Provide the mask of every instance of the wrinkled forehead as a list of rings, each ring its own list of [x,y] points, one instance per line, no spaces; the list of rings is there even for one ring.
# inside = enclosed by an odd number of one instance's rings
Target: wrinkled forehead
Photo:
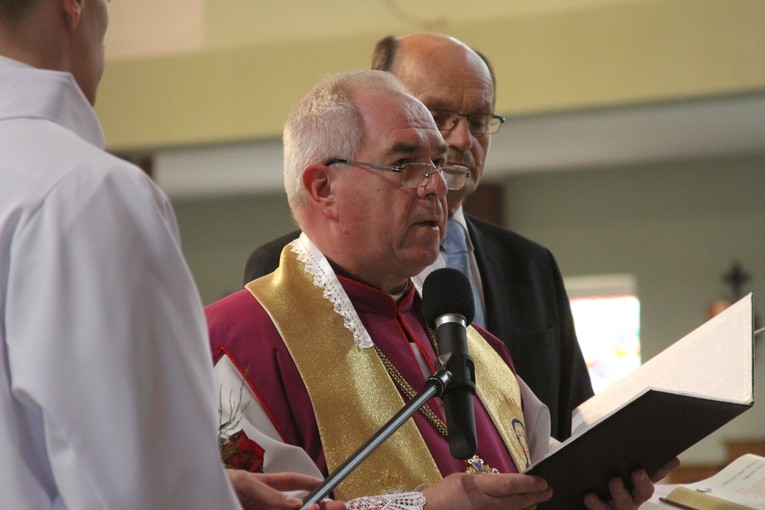
[[[400,58],[396,74],[415,96],[430,108],[447,109],[464,112],[483,111],[492,111],[494,103],[494,86],[490,71],[481,58],[471,51],[455,51],[444,48],[430,53],[425,58],[418,52],[403,53]]]
[[[386,157],[401,156],[420,157],[424,159],[431,159],[446,152],[446,145],[441,134],[437,128],[430,111],[418,100],[409,94],[397,93],[387,93],[379,97],[370,98],[368,102],[359,102],[360,110],[364,119],[367,143],[377,147],[384,152]]]
[[[405,112],[408,119],[409,124],[416,128],[430,129],[438,130],[433,117],[427,106],[422,101],[411,95],[405,95],[402,99],[402,108]]]

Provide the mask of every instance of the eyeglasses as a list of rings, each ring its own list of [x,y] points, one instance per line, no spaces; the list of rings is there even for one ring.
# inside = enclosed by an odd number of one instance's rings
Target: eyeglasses
[[[506,119],[499,115],[491,113],[483,113],[479,112],[468,114],[464,114],[448,110],[438,109],[430,109],[432,115],[439,130],[444,134],[451,132],[457,125],[459,121],[463,117],[467,119],[469,131],[475,136],[480,136],[484,134],[496,134]]]
[[[408,163],[401,165],[392,165],[392,166],[360,162],[346,159],[332,159],[326,163],[326,166],[337,164],[343,164],[355,166],[367,167],[373,169],[399,173],[401,177],[400,184],[406,187],[416,188],[426,186],[434,173],[441,173],[446,183],[447,189],[452,190],[459,190],[464,186],[466,179],[470,176],[470,172],[468,168],[460,165],[451,165],[435,166],[430,163]]]

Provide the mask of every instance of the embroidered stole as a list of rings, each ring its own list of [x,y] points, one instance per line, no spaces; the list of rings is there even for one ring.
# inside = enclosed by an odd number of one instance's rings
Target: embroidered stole
[[[246,287],[268,312],[297,366],[311,399],[329,472],[334,471],[393,417],[405,404],[374,349],[358,347],[345,319],[335,311],[333,305],[293,251],[291,244],[282,251],[279,268],[273,273],[250,282]],[[413,420],[408,421],[390,437],[350,474],[334,491],[335,498],[347,500],[360,496],[379,494],[392,490],[414,490],[418,485],[434,483],[443,477]],[[468,348],[475,363],[478,392],[520,472],[527,464],[525,437],[514,432],[516,423],[523,425],[520,392],[514,374],[499,356],[473,328],[468,328]],[[337,415],[336,410],[342,408],[355,409],[353,415]]]
[[[510,454],[519,473],[524,472],[531,464],[524,423],[520,389],[516,376],[510,368],[485,339],[471,325],[467,330],[467,340],[468,352],[474,361],[476,385],[476,393],[486,409]]]

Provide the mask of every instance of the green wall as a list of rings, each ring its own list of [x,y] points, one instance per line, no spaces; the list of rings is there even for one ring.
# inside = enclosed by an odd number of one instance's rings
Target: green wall
[[[548,246],[556,256],[564,275],[575,276],[592,274],[629,273],[636,275],[641,305],[642,333],[645,357],[649,358],[705,320],[705,305],[730,291],[723,281],[723,276],[737,260],[754,276],[747,289],[765,291],[765,157],[721,160],[514,176],[505,181],[507,226]]]
[[[506,197],[506,222],[509,227],[548,246],[556,256],[564,276],[618,273],[636,274],[641,308],[641,339],[643,359],[647,360],[703,323],[708,303],[731,292],[722,278],[736,260],[753,276],[744,290],[753,291],[760,328],[765,322],[765,155],[704,161],[692,161],[616,168],[517,175],[504,180]],[[765,362],[759,359],[754,368],[756,406],[680,456],[684,463],[725,463],[724,441],[765,438],[765,407],[758,402],[765,393]],[[756,347],[756,358],[765,355],[765,342],[761,339]]]
[[[183,250],[196,281],[204,304],[208,304],[241,288],[243,283],[244,266],[250,252],[256,247],[295,229],[284,194],[247,195],[214,199],[177,200],[173,202],[181,232]]]

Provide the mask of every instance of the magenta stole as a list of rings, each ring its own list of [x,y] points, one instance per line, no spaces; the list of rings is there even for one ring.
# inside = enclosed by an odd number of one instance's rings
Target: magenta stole
[[[316,316],[316,303],[303,294],[306,286],[313,287],[301,264],[288,247],[283,252],[279,270],[275,273],[250,283],[247,287],[261,302],[282,334],[279,324],[301,322],[303,338],[294,338],[294,329],[290,333],[291,339],[284,344],[310,342],[312,356],[307,358],[291,351],[302,377],[306,381],[306,371],[322,372],[333,387],[319,397],[311,393],[311,382],[306,383],[318,418],[318,426],[324,448],[328,468],[330,472],[362,444],[404,404],[396,391],[395,409],[381,408],[374,395],[366,399],[370,389],[391,392],[385,374],[354,370],[353,376],[349,378],[347,372],[350,366],[347,359],[362,351],[351,341],[337,349],[338,339],[321,335],[326,325],[324,320],[343,320],[338,316],[332,317],[331,304],[324,300],[329,307]],[[411,420],[355,471],[335,492],[337,497],[348,498],[393,490],[411,490],[419,483],[432,483],[440,476],[465,471],[465,462],[453,458],[449,453],[447,441],[420,412],[414,416],[415,431]],[[341,284],[355,308],[363,325],[377,345],[416,391],[421,391],[425,383],[422,371],[412,352],[409,339],[413,339],[426,360],[435,360],[435,354],[415,310],[419,298],[413,288],[397,302],[381,291],[350,279],[339,277]],[[502,472],[518,472],[506,445],[512,428],[506,420],[500,433],[482,402],[476,398],[476,424],[479,446],[477,454],[488,464]],[[511,363],[499,341],[492,337],[483,342],[497,351],[507,365]],[[417,441],[410,441],[413,430],[424,441],[425,451],[418,449]],[[486,388],[488,394],[502,392],[497,387]],[[430,407],[440,416],[440,411],[434,402],[429,402]],[[480,396],[481,386],[480,372],[477,376]],[[368,354],[375,352],[371,349],[363,349]],[[333,417],[322,420],[321,415]]]

